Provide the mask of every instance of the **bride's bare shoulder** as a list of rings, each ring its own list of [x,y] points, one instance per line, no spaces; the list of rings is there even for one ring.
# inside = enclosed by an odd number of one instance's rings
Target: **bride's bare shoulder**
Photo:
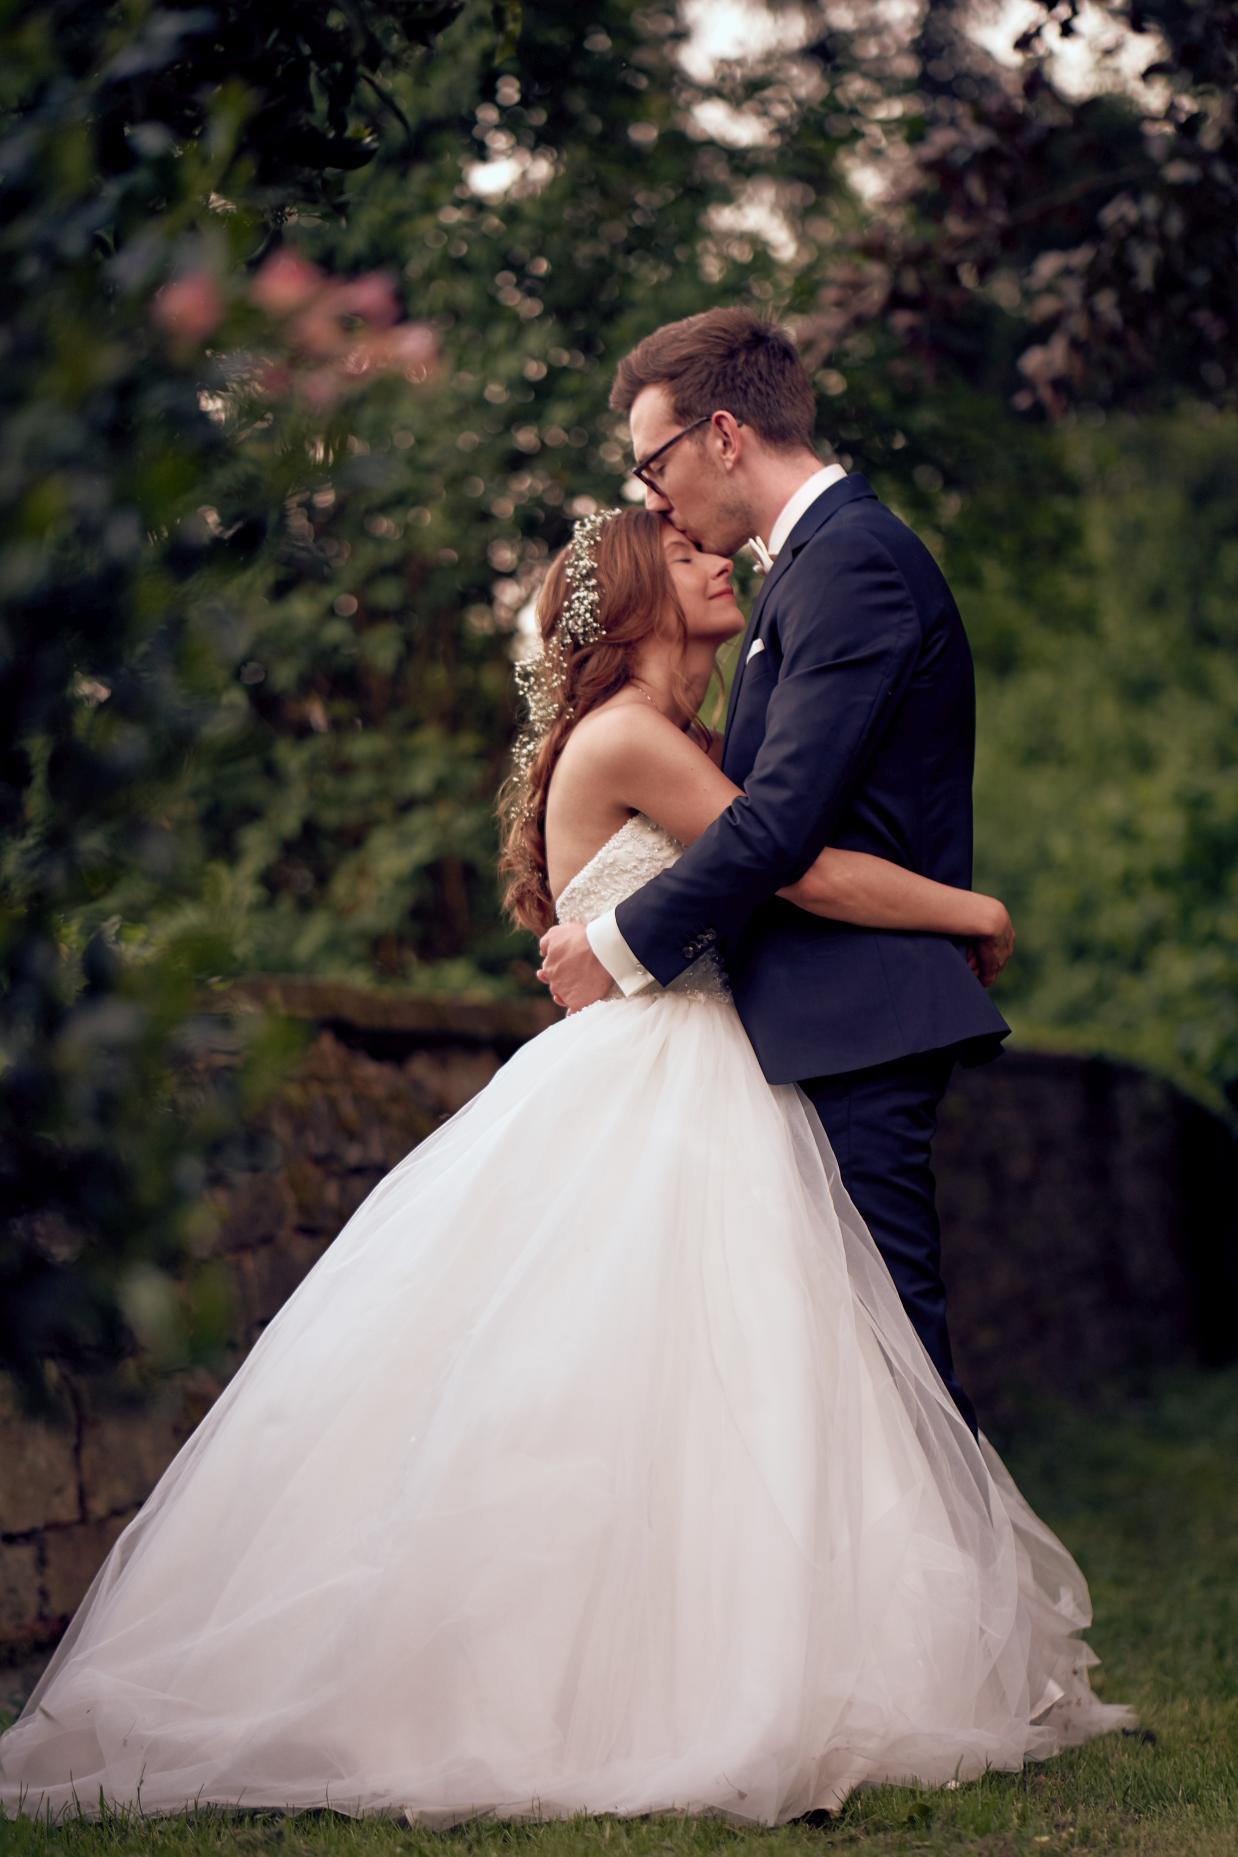
[[[561,764],[570,760],[579,768],[600,769],[647,754],[698,754],[702,752],[675,723],[655,707],[642,701],[618,701],[600,706],[580,719],[570,734],[562,752]]]

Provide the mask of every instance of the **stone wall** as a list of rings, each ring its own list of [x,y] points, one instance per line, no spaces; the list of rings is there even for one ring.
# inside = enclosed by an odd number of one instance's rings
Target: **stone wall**
[[[1123,1065],[1014,1050],[992,1065],[960,1074],[944,1105],[938,1149],[945,1254],[960,1371],[988,1424],[1009,1423],[1024,1399],[1046,1391],[1084,1399],[1121,1377],[1189,1358],[1220,1358],[1231,1345],[1227,1313],[1234,1293],[1232,1231],[1238,1145],[1224,1125],[1164,1083]],[[403,999],[307,980],[265,979],[234,992],[308,1023],[311,1039],[293,1075],[263,1118],[271,1164],[216,1181],[211,1191],[220,1215],[215,1250],[230,1282],[236,1314],[233,1341],[215,1374],[199,1369],[169,1377],[158,1398],[133,1407],[104,1399],[87,1379],[59,1376],[60,1422],[32,1422],[0,1381],[0,1659],[46,1652],[66,1624],[103,1556],[270,1319],[378,1180],[433,1127],[477,1091],[516,1047],[559,1015],[548,1002],[484,1004]]]
[[[1105,1059],[1015,1049],[992,1064],[957,1073],[942,1108],[935,1152],[943,1235],[943,1264],[960,1375],[989,1426],[1014,1425],[1030,1397],[1065,1396],[1085,1403],[1115,1383],[1181,1362],[1218,1363],[1238,1352],[1231,1314],[1238,1291],[1238,1140],[1226,1124],[1162,1079]]]

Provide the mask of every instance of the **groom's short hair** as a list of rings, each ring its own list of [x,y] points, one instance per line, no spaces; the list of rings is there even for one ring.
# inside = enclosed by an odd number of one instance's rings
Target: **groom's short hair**
[[[651,333],[619,363],[610,394],[610,407],[628,413],[640,392],[649,385],[663,385],[669,390],[674,416],[685,424],[725,409],[751,427],[770,447],[814,449],[815,401],[811,382],[788,333],[755,312],[741,307],[721,307],[666,324]]]

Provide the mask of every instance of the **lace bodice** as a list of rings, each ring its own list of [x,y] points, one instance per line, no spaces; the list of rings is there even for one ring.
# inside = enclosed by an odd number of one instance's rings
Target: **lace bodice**
[[[612,835],[564,887],[556,903],[558,921],[588,923],[612,908],[678,859],[684,848],[670,833],[643,814],[637,813]],[[730,1000],[730,992],[719,956],[710,948],[671,982],[666,991],[691,997]],[[608,997],[623,997],[616,985]]]

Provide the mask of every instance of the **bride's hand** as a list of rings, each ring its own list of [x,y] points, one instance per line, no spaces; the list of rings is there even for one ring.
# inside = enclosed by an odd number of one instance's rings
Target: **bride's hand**
[[[983,934],[972,938],[968,945],[967,958],[969,966],[986,988],[992,985],[1011,958],[1016,942],[1015,930],[1008,911],[998,899],[985,899],[992,904],[992,927]]]
[[[539,941],[543,964],[536,977],[547,985],[555,1002],[574,1013],[604,998],[612,986],[612,977],[593,952],[583,925],[578,923],[555,925]]]

